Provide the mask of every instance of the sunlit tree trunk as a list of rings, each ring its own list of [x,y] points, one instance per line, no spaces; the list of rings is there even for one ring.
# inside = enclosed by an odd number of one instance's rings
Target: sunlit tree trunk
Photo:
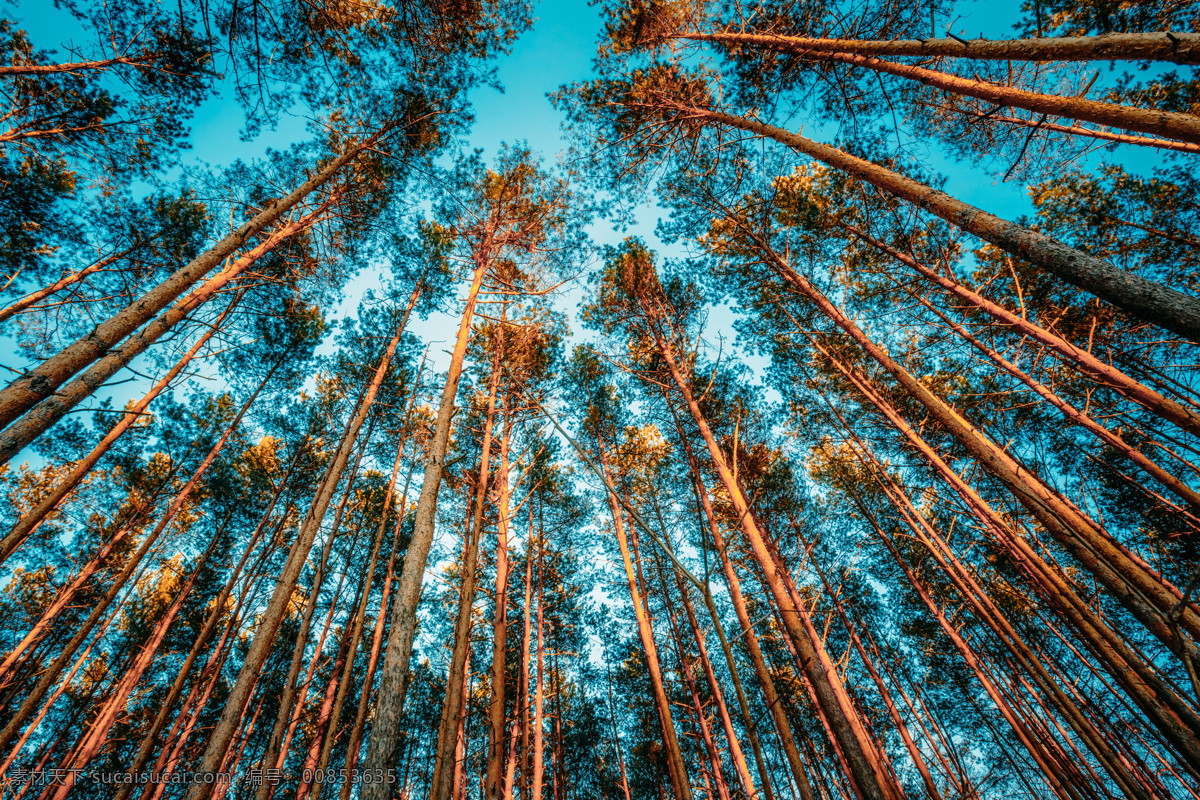
[[[1200,34],[1157,32],[1109,33],[1100,36],[1049,37],[1003,40],[977,39],[972,40],[931,38],[922,40],[884,39],[833,39],[731,31],[687,32],[670,34],[671,38],[714,42],[730,48],[763,48],[801,55],[816,53],[843,53],[870,56],[931,56],[983,60],[1012,60],[1058,62],[1118,60],[1151,60],[1185,64],[1200,63]]]
[[[896,172],[775,126],[738,116],[688,106],[678,109],[690,117],[730,126],[772,139],[916,205],[1000,248],[1045,270],[1070,284],[1089,292],[1131,315],[1193,341],[1200,341],[1200,299],[1154,282],[1069,246],[1054,238],[995,216]]]
[[[4,562],[38,526],[43,521],[47,518],[80,483],[116,441],[133,425],[140,420],[152,402],[176,379],[213,335],[218,332],[224,319],[237,305],[236,298],[222,313],[174,366],[138,401],[126,409],[122,418],[85,457],[75,464],[68,475],[56,483],[50,493],[18,521],[16,525],[0,540],[0,565]]]
[[[707,423],[675,358],[674,350],[655,327],[655,343],[685,404],[708,450],[711,461],[740,519],[740,526],[762,571],[766,584],[782,613],[782,621],[797,652],[800,664],[813,692],[813,697],[825,716],[845,760],[843,767],[864,800],[896,800],[900,795],[877,761],[875,747],[845,697],[845,691],[839,678],[822,664],[820,642],[812,639],[807,624],[807,611],[797,607],[786,587],[736,480]],[[654,318],[658,312],[648,308],[648,313]]]
[[[346,430],[301,527],[243,663],[197,771],[215,771],[224,758],[249,697],[251,685],[257,678],[275,642],[276,634],[318,531],[346,465],[358,434],[374,402],[375,397],[387,371],[420,288],[416,291],[381,359],[356,411],[348,422]],[[189,800],[206,800],[211,795],[212,785],[192,784],[187,796]]]
[[[315,190],[324,185],[360,154],[372,147],[394,127],[389,124],[332,160],[289,194],[277,199],[210,249],[187,264],[126,308],[57,354],[21,376],[0,392],[0,426],[6,426],[38,402],[54,393],[66,380],[102,356],[195,284],[220,263],[230,257],[254,237],[282,218]],[[299,230],[299,221],[288,223],[223,271],[239,273],[281,240],[278,236],[286,231],[285,239]]]
[[[416,507],[412,538],[404,559],[403,568],[391,611],[392,624],[384,657],[376,703],[375,716],[363,767],[370,771],[391,769],[399,736],[401,718],[410,675],[409,664],[417,620],[417,611],[426,565],[435,527],[438,494],[440,490],[456,395],[480,287],[489,267],[487,259],[479,259],[477,263],[460,323],[426,459],[422,490]],[[388,800],[386,784],[364,784],[360,790],[362,800]]]
[[[619,507],[613,494],[609,492],[608,499],[615,532],[622,557],[626,578],[639,635],[646,660],[667,754],[673,791],[679,800],[691,800],[690,787],[687,776],[686,766],[679,743],[668,697],[665,688],[650,619],[641,593]],[[610,472],[603,443],[598,441],[597,446],[601,467],[606,473]]]

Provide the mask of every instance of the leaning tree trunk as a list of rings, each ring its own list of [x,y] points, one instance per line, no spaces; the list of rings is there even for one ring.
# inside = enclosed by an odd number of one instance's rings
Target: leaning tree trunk
[[[95,362],[84,374],[62,387],[68,376],[54,386],[53,394],[40,402],[0,434],[0,464],[7,462],[81,402],[90,396],[134,359],[198,308],[235,280],[252,264],[279,244],[314,225],[325,212],[323,207],[303,219],[286,225],[240,259],[207,281],[116,348],[90,359],[87,363]]]
[[[714,42],[731,49],[757,47],[802,55],[812,53],[844,53],[879,56],[947,57],[980,60],[1069,61],[1148,60],[1187,64],[1200,64],[1200,33],[1165,32],[1109,33],[1097,36],[1062,37],[1004,40],[925,39],[921,40],[880,40],[812,38],[771,34],[724,32],[681,32],[670,38]]]
[[[112,445],[119,438],[140,418],[156,397],[161,394],[192,360],[208,340],[218,331],[223,320],[234,308],[240,298],[236,298],[185,354],[142,398],[126,409],[122,418],[85,457],[75,464],[69,474],[57,482],[49,494],[31,510],[25,514],[0,542],[0,565],[10,556],[49,514],[53,513],[68,495],[75,489]]]
[[[289,194],[273,202],[210,249],[182,267],[145,295],[36,368],[25,373],[0,392],[0,426],[6,426],[36,403],[49,396],[69,378],[103,355],[120,341],[144,324],[227,258],[340,172],[352,160],[375,145],[395,127],[389,123],[362,142],[335,158]]]
[[[1134,317],[1200,343],[1200,299],[1152,281],[1071,247],[1052,237],[997,217],[905,176],[835,148],[765,123],[716,111],[681,105],[678,109],[690,117],[730,126],[775,140],[914,204],[1000,248],[1041,268],[1070,284],[1093,294]]]

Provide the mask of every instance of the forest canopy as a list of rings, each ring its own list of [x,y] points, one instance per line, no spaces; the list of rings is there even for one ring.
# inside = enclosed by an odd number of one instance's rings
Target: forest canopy
[[[0,784],[4,797],[51,800],[763,800],[1200,800],[1200,3],[1189,0],[924,0],[609,0],[559,5],[518,0],[58,0],[0,10]]]

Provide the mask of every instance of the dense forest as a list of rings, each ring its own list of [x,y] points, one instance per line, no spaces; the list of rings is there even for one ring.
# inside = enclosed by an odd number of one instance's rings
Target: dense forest
[[[769,800],[1200,799],[1200,172],[1200,3],[1189,0],[599,0],[589,9],[590,78],[562,79],[548,51],[543,70],[565,144],[557,156],[515,140],[490,154],[467,144],[471,130],[495,123],[472,106],[539,21],[530,0],[54,0],[59,39],[21,21],[38,3],[6,7],[0,29],[0,631],[0,779],[5,800]],[[191,156],[193,126],[216,115],[232,158],[216,167]],[[985,37],[959,21],[987,4],[1007,34]]]

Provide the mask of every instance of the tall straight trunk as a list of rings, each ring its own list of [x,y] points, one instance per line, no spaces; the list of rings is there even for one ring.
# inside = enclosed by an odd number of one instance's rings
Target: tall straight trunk
[[[686,766],[679,743],[668,697],[665,690],[660,664],[648,610],[645,605],[631,556],[631,551],[622,520],[622,516],[614,494],[610,492],[607,497],[621,555],[636,622],[651,681],[653,694],[666,749],[672,787],[677,800],[692,800]],[[606,474],[610,472],[603,443],[598,440],[597,445],[601,467]]]
[[[161,701],[156,718],[142,736],[138,752],[126,773],[133,774],[142,772],[156,744],[158,735],[165,724],[171,709],[182,693],[182,689],[197,659],[215,632],[230,595],[269,521],[275,505],[287,486],[292,471],[303,449],[297,446],[297,451],[271,499],[261,521],[251,535],[243,553],[217,597],[201,631],[189,652],[165,698]],[[123,784],[113,800],[126,800],[132,792],[133,784]],[[291,512],[291,503],[282,514],[276,536],[286,522]],[[273,549],[273,541],[264,546],[264,552]]]
[[[150,635],[131,664],[123,670],[120,681],[103,705],[74,752],[63,765],[70,770],[53,792],[53,800],[65,800],[81,774],[75,770],[84,770],[99,753],[120,713],[124,711],[128,698],[156,657],[163,640],[194,586],[197,579],[223,534],[224,523],[199,558],[188,577],[178,589],[170,605],[152,629]]]
[[[606,672],[606,682],[609,718],[611,726],[613,746],[616,752],[621,780],[622,793],[625,800],[632,800],[623,752],[623,748],[616,720],[612,689],[612,679],[607,647],[601,634],[601,641],[604,646],[603,658]]]
[[[399,737],[402,712],[410,675],[409,665],[417,621],[416,614],[435,526],[438,495],[440,491],[457,389],[470,336],[471,324],[480,287],[491,263],[481,258],[477,263],[461,319],[426,459],[422,489],[416,508],[412,538],[408,547],[391,611],[392,628],[389,635],[381,673],[374,720],[364,764],[366,771],[386,770],[392,766]],[[362,800],[386,800],[390,792],[382,783],[363,784],[360,790]]]
[[[693,640],[696,642],[698,659],[713,697],[713,701],[721,721],[729,747],[731,759],[742,783],[745,794],[752,800],[757,796],[757,791],[725,700],[724,695],[710,659],[701,628],[682,577],[676,574],[676,582]],[[751,718],[746,714],[744,718],[748,723],[747,734],[754,743],[754,752],[765,796],[770,800],[772,795],[769,778],[761,754],[757,748],[757,738],[749,722]],[[737,691],[741,692],[740,681],[730,651],[728,663]],[[719,617],[713,616],[713,625],[720,638],[724,638]]]
[[[422,287],[418,284],[391,341],[387,345],[359,407],[350,420],[335,455],[327,469],[259,624],[235,683],[231,690],[198,768],[202,772],[216,772],[225,755],[249,697],[250,690],[275,643],[275,638],[297,584],[299,577],[346,465],[358,434],[372,406],[402,336],[409,316]],[[193,784],[187,795],[188,800],[206,800],[211,796],[212,785]],[[365,446],[358,450],[360,458]]]
[[[1004,40],[972,40],[931,38],[922,40],[844,39],[813,38],[762,33],[746,33],[730,31],[672,33],[671,38],[719,43],[731,49],[763,48],[801,55],[813,53],[843,53],[878,56],[944,57],[981,60],[1001,60],[1050,62],[1144,60],[1188,64],[1200,64],[1200,34],[1175,32],[1108,33],[1096,36],[1066,37],[1046,37]]]
[[[430,800],[450,800],[452,789],[452,771],[449,766],[456,757],[459,720],[464,714],[461,686],[466,679],[466,664],[470,647],[471,616],[477,581],[476,571],[479,545],[482,533],[482,519],[489,479],[496,397],[501,376],[502,352],[497,346],[493,353],[477,483],[475,487],[472,517],[466,533],[458,609],[455,623],[453,651],[446,686],[446,695],[441,717],[430,790]]]
[[[861,661],[874,683],[887,710],[894,729],[900,735],[908,753],[923,782],[928,795],[935,800],[941,800],[942,796],[938,789],[919,747],[915,743],[891,695],[862,644],[855,627],[845,612],[842,601],[835,592],[814,557],[812,564],[837,615],[850,638],[851,642]]]
[[[118,422],[87,455],[73,466],[70,473],[56,483],[51,491],[36,506],[23,516],[11,530],[0,541],[0,565],[10,556],[49,514],[53,513],[68,495],[76,488],[114,443],[136,422],[140,419],[150,405],[188,365],[210,338],[220,330],[221,323],[239,302],[240,297],[234,299],[208,329],[170,370],[140,399],[126,410]]]
[[[708,771],[717,790],[717,797],[721,800],[730,800],[730,791],[722,766],[722,755],[715,741],[698,692],[691,664],[685,649],[674,610],[671,606],[670,596],[660,560],[656,556],[655,564],[664,600],[667,605],[665,609],[671,632],[670,640],[674,642],[679,672],[682,676],[692,702],[692,709],[709,764]],[[753,783],[742,785],[746,796],[753,796]],[[745,767],[744,762],[739,769],[739,776]],[[736,742],[736,738],[731,737],[727,741]]]
[[[415,454],[410,460],[403,488],[399,495],[392,542],[373,632],[371,649],[363,679],[363,688],[360,695],[354,721],[349,733],[345,766],[348,773],[353,774],[356,767],[372,691],[373,680],[381,651],[383,632],[400,542],[400,538],[415,461]],[[406,444],[412,433],[412,416],[420,390],[421,381],[426,359],[424,355],[415,376],[402,429],[401,441],[398,446],[397,465],[401,459]],[[344,781],[339,794],[339,800],[349,800],[354,781]]]
[[[353,490],[357,476],[353,473],[347,481],[335,515],[335,520],[318,557],[315,571],[301,617],[288,672],[285,677],[275,721],[262,758],[263,769],[283,768],[292,737],[299,723],[308,690],[323,653],[324,643],[340,602],[342,587],[349,568],[343,568],[332,596],[322,630],[303,680],[298,682],[300,671],[308,645],[312,622],[329,567],[329,562],[343,510]],[[276,788],[272,782],[265,780],[256,793],[257,800],[270,800]],[[371,429],[368,425],[367,441],[371,436]]]
[[[146,554],[154,547],[169,524],[177,515],[203,476],[239,425],[243,417],[278,368],[278,364],[273,367],[232,420],[188,481],[180,490],[167,510],[114,579],[105,595],[94,605],[90,614],[48,667],[40,675],[37,683],[15,714],[11,716],[0,733],[0,752],[4,751],[17,735],[24,724],[32,715],[53,684],[128,580],[141,565]]]
[[[297,686],[289,700],[287,709],[280,708],[280,717],[286,720],[281,741],[277,747],[267,754],[270,758],[264,757],[263,763],[281,770],[285,765],[294,740],[304,718],[308,696],[313,687],[317,671],[326,662],[325,644],[333,625],[333,621],[341,607],[342,588],[349,571],[348,562],[342,571],[332,597],[321,632],[317,639],[303,678]],[[272,798],[277,788],[273,786],[266,796]],[[305,649],[298,639],[297,648],[303,655]],[[350,556],[348,552],[347,562]]]
[[[294,208],[310,194],[325,184],[360,154],[374,146],[395,127],[390,122],[359,144],[351,146],[290,193],[274,201],[211,248],[174,273],[136,301],[57,354],[21,376],[0,392],[0,427],[6,426],[38,402],[54,393],[66,380],[106,353],[120,341],[135,331],[253,238]],[[276,239],[276,235],[269,235],[267,241]],[[254,254],[260,245],[246,255]]]
[[[90,396],[155,342],[236,279],[257,260],[280,244],[316,224],[326,213],[324,206],[302,219],[286,225],[240,259],[221,271],[114,349],[108,348],[87,363],[96,362],[81,375],[68,383],[69,376],[54,386],[49,396],[31,408],[25,403],[26,413],[6,427],[0,435],[0,464],[7,462],[85,399]],[[43,367],[51,362],[53,358],[43,363]]]
[[[1045,347],[1064,363],[1072,366],[1089,378],[1104,385],[1186,431],[1200,436],[1200,413],[1165,396],[1082,348],[1077,347],[1060,336],[974,291],[854,226],[835,218],[834,224],[911,269],[926,280],[1013,330]]]
[[[466,727],[467,715],[463,713],[458,715],[455,733],[455,743],[454,760],[452,766],[452,784],[451,789],[454,800],[463,800],[465,796],[465,773],[467,742],[467,734]],[[470,652],[468,648],[467,659],[464,663],[464,678],[461,683],[460,700],[460,708],[466,708],[470,693]]]
[[[489,729],[487,769],[487,800],[503,800],[502,783],[505,753],[506,711],[508,600],[509,569],[508,549],[509,485],[509,453],[515,416],[511,408],[513,400],[511,392],[506,392],[504,430],[500,446],[500,460],[496,476],[497,539],[495,553],[495,583],[492,633],[493,647],[491,673],[491,696],[489,704]],[[502,321],[499,348],[503,350],[504,338]]]
[[[0,664],[0,687],[10,679],[9,673],[22,653],[40,638],[61,611],[68,606],[91,577],[99,571],[113,550],[135,527],[132,520],[107,541],[81,570],[74,580],[63,589],[42,615],[34,626],[13,649]],[[244,404],[192,478],[185,486],[148,537],[155,539],[175,517],[190,494],[260,393],[270,380],[279,365],[277,364],[268,373]]]
[[[330,726],[324,739],[318,763],[317,769],[323,771],[327,768],[333,747],[339,735],[338,726],[347,694],[354,681],[354,666],[365,624],[366,611],[386,527],[386,522],[402,451],[400,446],[396,457],[373,547],[363,574],[361,591],[356,613],[353,614],[352,629],[341,680],[333,706]],[[324,782],[318,782],[312,792],[312,800],[319,800],[323,790]],[[360,692],[369,693],[369,685],[364,683]]]
[[[1184,650],[1166,618],[1183,598],[1183,593],[1118,542],[1075,505],[1050,488],[913,375],[872,340],[808,280],[791,269],[786,262],[760,239],[757,245],[783,279],[853,339],[863,351],[884,368],[915,400],[1022,504],[1100,583],[1172,651],[1184,658]],[[1184,605],[1180,617],[1181,626],[1194,637],[1200,637],[1200,614],[1189,605]]]
[[[772,139],[916,205],[996,246],[1041,268],[1070,284],[1093,294],[1132,316],[1195,342],[1200,340],[1200,299],[1152,281],[1071,247],[1054,238],[990,214],[901,174],[783,129],[751,119],[689,106],[679,108],[691,117],[730,126]]]
[[[845,690],[837,676],[822,665],[819,650],[823,650],[821,643],[812,639],[805,625],[808,612],[793,602],[737,481],[715,439],[685,377],[676,361],[673,349],[655,328],[656,345],[707,447],[711,461],[740,519],[740,526],[763,573],[767,586],[780,609],[784,627],[798,652],[801,667],[813,690],[813,698],[827,718],[845,760],[842,768],[865,800],[896,800],[900,795],[875,757],[875,745],[868,737],[856,715],[846,713]]]
[[[538,539],[538,563],[537,618],[536,672],[534,699],[532,769],[532,787],[527,800],[543,800],[544,740],[544,549],[544,531],[540,531]]]
[[[520,680],[517,702],[518,706],[521,732],[521,787],[523,800],[528,800],[530,788],[530,701],[529,693],[532,635],[531,619],[533,591],[532,583],[533,575],[533,544],[535,536],[533,503],[531,495],[529,511],[529,526],[526,540],[522,644],[519,671]]]
[[[817,800],[797,745],[790,722],[778,695],[772,675],[762,652],[747,609],[740,582],[729,556],[727,546],[721,533],[689,439],[679,425],[680,439],[688,459],[695,489],[707,528],[713,540],[713,550],[718,554],[734,610],[742,630],[742,635],[762,691],[764,703],[770,711],[788,763],[802,800]],[[747,720],[747,729],[751,726],[748,706],[742,710]],[[725,656],[732,661],[732,651]]]
[[[354,629],[352,624],[344,624],[319,709],[314,727],[314,734],[303,764],[303,772],[309,774],[322,768],[321,760],[324,750],[324,742],[328,741],[336,731],[338,719],[334,712],[337,697],[340,688],[350,676],[342,673],[345,664],[352,661],[351,643]],[[296,793],[296,800],[306,800],[310,795],[316,797],[324,780],[306,781],[302,779]],[[350,611],[350,619],[354,618],[364,599],[361,594],[362,582],[360,582],[357,601]]]

